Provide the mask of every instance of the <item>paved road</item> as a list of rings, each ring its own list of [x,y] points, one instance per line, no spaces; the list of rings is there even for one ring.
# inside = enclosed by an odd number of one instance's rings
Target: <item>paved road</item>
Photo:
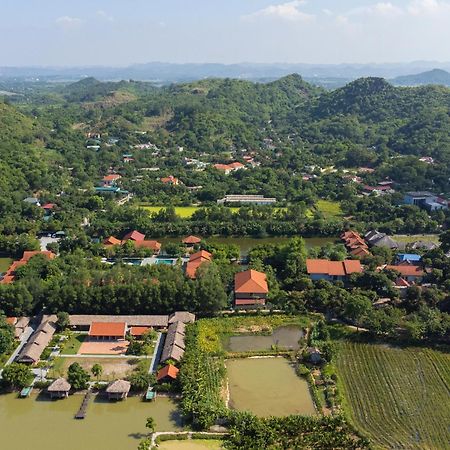
[[[162,334],[159,331],[153,354],[152,359],[149,370],[149,373],[155,373],[159,362],[160,360],[163,347],[163,343]]]

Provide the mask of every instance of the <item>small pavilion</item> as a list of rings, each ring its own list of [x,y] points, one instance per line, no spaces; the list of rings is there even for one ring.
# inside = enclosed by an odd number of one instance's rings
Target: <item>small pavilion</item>
[[[131,382],[124,380],[116,380],[108,385],[106,391],[109,400],[119,400],[126,399],[130,390],[131,386]]]
[[[49,394],[51,399],[58,398],[67,398],[69,394],[70,388],[71,390],[71,384],[65,379],[63,378],[59,378],[54,381],[51,384],[47,389],[48,394]]]

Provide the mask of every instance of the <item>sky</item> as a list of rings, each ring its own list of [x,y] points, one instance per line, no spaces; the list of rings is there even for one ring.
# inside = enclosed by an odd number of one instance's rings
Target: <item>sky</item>
[[[450,0],[221,0],[0,0],[0,66],[54,65],[59,66],[102,65],[119,66],[156,61],[183,63],[191,62],[200,63],[210,62],[225,63],[253,62],[268,63],[311,63],[316,64],[405,62],[422,60],[431,61],[450,61]]]

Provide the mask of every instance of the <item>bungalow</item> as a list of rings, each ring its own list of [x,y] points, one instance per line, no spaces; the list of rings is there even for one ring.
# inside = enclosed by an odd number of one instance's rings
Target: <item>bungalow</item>
[[[109,400],[119,400],[126,399],[130,390],[131,386],[131,382],[124,380],[116,380],[108,385],[106,389],[106,393]]]
[[[136,339],[142,339],[144,335],[150,331],[151,329],[150,327],[142,326],[132,326],[129,331],[131,336]]]
[[[48,386],[47,391],[50,396],[51,399],[56,398],[67,398],[69,394],[70,388],[71,390],[71,385],[66,379],[62,378],[59,378],[54,381]]]
[[[117,181],[120,179],[121,179],[121,175],[117,174],[110,174],[105,176],[104,176],[102,180],[103,182],[103,186],[106,187],[111,186],[115,186]]]
[[[424,275],[424,272],[422,268],[416,265],[408,264],[401,264],[399,265],[389,265],[385,266],[385,270],[392,270],[398,272],[402,278],[408,282],[417,282],[421,280]]]
[[[161,383],[167,382],[171,382],[177,379],[178,373],[179,373],[179,369],[173,365],[171,364],[167,364],[167,365],[160,369],[157,374],[157,381]]]
[[[260,306],[265,306],[269,291],[266,274],[264,273],[253,270],[248,270],[241,272],[235,274],[235,281],[234,298],[235,307],[243,307],[241,308]]]
[[[353,273],[362,273],[363,269],[359,260],[330,261],[323,259],[306,259],[307,272],[313,280],[343,281],[345,278]]]
[[[177,178],[171,175],[170,176],[161,178],[160,181],[164,184],[173,185],[171,186],[176,186],[180,184],[180,180]]]
[[[174,322],[169,325],[165,340],[161,357],[161,362],[165,362],[171,360],[179,362],[182,358],[184,354],[185,348],[185,324],[179,321],[178,322]]]
[[[9,324],[14,327],[14,334],[16,339],[20,339],[28,326],[30,321],[30,317],[19,317],[21,318],[13,317],[8,317],[6,320],[8,324]]]
[[[202,239],[198,237],[191,235],[182,240],[182,242],[185,246],[190,247],[192,247],[201,243]]]
[[[106,246],[112,246],[121,245],[122,243],[122,241],[118,239],[113,236],[110,236],[103,241],[103,245]]]
[[[92,322],[90,326],[89,333],[89,338],[96,340],[110,340],[125,339],[127,328],[127,323],[125,322],[109,323],[111,322]]]
[[[135,230],[128,233],[124,236],[122,240],[117,239],[113,236],[108,237],[103,241],[103,245],[108,247],[112,246],[121,245],[128,241],[133,241],[136,248],[144,248],[152,250],[153,254],[159,254],[162,246],[158,241],[154,240],[145,240],[145,235]]]
[[[397,255],[397,261],[399,264],[406,263],[410,263],[415,265],[419,264],[422,258],[421,256],[417,254],[412,254],[402,253]]]
[[[139,242],[144,240],[145,239],[145,235],[135,230],[133,230],[125,235],[123,238],[123,242],[125,242],[129,240],[131,240],[135,242]]]
[[[195,253],[190,256],[189,260],[186,264],[185,272],[186,276],[192,279],[196,279],[196,274],[198,269],[201,265],[210,263],[212,260],[212,254],[204,250]]]

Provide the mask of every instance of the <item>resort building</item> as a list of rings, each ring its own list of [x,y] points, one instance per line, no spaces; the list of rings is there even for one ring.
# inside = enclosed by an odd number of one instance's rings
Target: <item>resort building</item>
[[[171,324],[177,322],[181,322],[185,324],[194,323],[196,318],[195,314],[189,313],[191,312],[182,311],[178,311],[174,313],[172,313],[169,317],[169,324]]]
[[[110,174],[105,176],[104,176],[102,182],[103,180],[103,185],[104,187],[108,187],[115,186],[117,181],[120,179],[121,179],[121,175],[117,174]]]
[[[182,359],[185,349],[185,323],[176,321],[170,324],[166,335],[163,349],[161,357],[161,362],[165,362],[171,360],[178,362]]]
[[[212,254],[204,250],[198,252],[191,255],[188,262],[186,264],[185,272],[186,276],[192,279],[196,279],[196,274],[199,267],[204,264],[210,263],[212,260]]]
[[[248,270],[241,272],[235,274],[235,298],[234,302],[236,307],[241,308],[265,306],[269,290],[265,273],[260,272],[253,270]]]
[[[154,240],[146,240],[144,234],[136,230],[128,232],[121,241],[113,236],[106,238],[103,242],[103,246],[109,247],[118,245],[122,245],[131,240],[136,248],[145,248],[153,251],[154,256],[160,253],[162,245],[158,241]]]
[[[106,393],[109,400],[119,400],[126,399],[130,390],[131,386],[131,382],[124,380],[116,380],[108,385],[106,389]]]
[[[222,199],[217,200],[217,204],[234,203],[250,204],[259,205],[271,205],[277,202],[276,198],[267,198],[262,195],[228,195]]]
[[[23,348],[16,359],[17,362],[28,364],[34,364],[38,362],[44,350],[49,344],[56,330],[55,324],[57,320],[57,316],[53,315],[51,316],[43,316],[41,323]]]
[[[429,211],[435,211],[439,210],[448,209],[448,201],[441,198],[435,194],[427,191],[421,191],[419,192],[407,192],[404,197],[404,204],[409,205],[415,205],[428,210]]]
[[[89,338],[97,340],[113,340],[124,339],[127,331],[127,322],[119,322],[115,323],[107,322],[92,322],[90,326],[89,333]]]
[[[167,177],[164,177],[160,179],[163,184],[175,186],[179,185],[181,183],[179,179],[171,175]]]
[[[71,387],[71,385],[66,379],[62,378],[58,378],[50,384],[50,385],[47,389],[48,394],[49,394],[51,399],[56,398],[67,398],[69,394]]]
[[[235,171],[240,170],[245,168],[245,165],[241,163],[237,162],[232,162],[234,163],[226,164],[214,164],[213,166],[215,169],[225,173],[227,175]]]
[[[343,281],[345,278],[354,273],[362,273],[363,269],[359,260],[332,261],[324,259],[306,259],[307,272],[313,281],[319,280],[338,281]]]
[[[398,272],[403,280],[405,280],[409,283],[414,283],[420,281],[424,275],[424,272],[422,268],[416,265],[407,263],[405,264],[393,265],[389,265],[385,266],[385,270],[392,270]]]
[[[169,364],[164,367],[158,371],[157,376],[157,381],[160,383],[172,382],[172,381],[176,380],[179,372],[179,369],[173,365]]]
[[[191,235],[183,239],[182,242],[186,247],[191,248],[195,245],[197,245],[201,243],[202,239],[198,237],[194,236]]]
[[[21,318],[13,317],[9,317],[6,319],[7,323],[14,327],[14,335],[16,339],[20,339],[28,326],[30,321],[30,317],[19,317]]]

